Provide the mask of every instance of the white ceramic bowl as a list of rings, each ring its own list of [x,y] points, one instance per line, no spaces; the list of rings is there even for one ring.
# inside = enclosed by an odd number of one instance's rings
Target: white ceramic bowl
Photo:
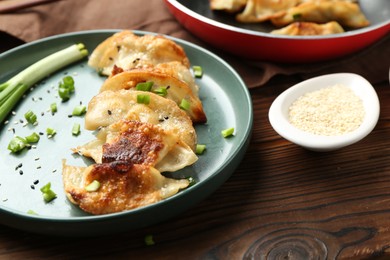
[[[286,90],[275,99],[269,110],[269,120],[272,126],[277,133],[284,138],[298,145],[310,150],[317,151],[329,151],[338,149],[350,145],[359,141],[368,135],[374,128],[379,118],[380,108],[378,97],[372,85],[365,79],[359,75],[350,73],[336,73],[312,78],[295,85]],[[306,93],[318,90],[322,88],[332,86],[337,84],[341,84],[350,87],[362,101],[365,109],[365,115],[362,124],[355,130],[346,134],[337,136],[325,136],[312,134],[301,130],[292,125],[289,121],[289,108],[295,100]]]

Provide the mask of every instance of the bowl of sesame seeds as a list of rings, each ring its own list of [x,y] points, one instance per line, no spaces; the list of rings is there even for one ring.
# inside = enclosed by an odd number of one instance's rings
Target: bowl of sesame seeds
[[[367,136],[375,127],[379,118],[380,108],[378,97],[374,88],[366,79],[359,75],[351,73],[336,73],[316,77],[306,80],[287,89],[276,98],[270,107],[268,116],[271,125],[278,134],[289,141],[312,151],[320,151],[324,152],[339,149],[357,142]]]

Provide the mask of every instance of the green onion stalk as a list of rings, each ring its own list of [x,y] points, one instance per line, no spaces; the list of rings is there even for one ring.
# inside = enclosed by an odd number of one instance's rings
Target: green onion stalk
[[[46,57],[31,65],[4,83],[0,84],[0,122],[2,122],[17,103],[22,98],[23,94],[35,84],[56,71],[84,58],[89,54],[83,43],[79,43],[61,50]]]

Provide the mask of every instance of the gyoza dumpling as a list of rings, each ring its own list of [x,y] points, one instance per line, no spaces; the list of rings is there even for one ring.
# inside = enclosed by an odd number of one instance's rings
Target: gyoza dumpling
[[[143,164],[151,166],[162,172],[168,171],[173,172],[179,170],[196,162],[198,158],[190,147],[171,131],[162,129],[160,126],[137,121],[121,120],[100,130],[96,139],[86,144],[73,149],[73,151],[88,157],[92,157],[96,163],[106,163],[116,161],[130,161],[135,164]]]
[[[331,21],[337,21],[341,26],[345,26],[351,28],[361,28],[369,25],[369,22],[359,8],[358,4],[346,1],[337,1],[320,1],[306,2],[289,9],[284,15],[277,17],[271,19],[271,22],[275,25],[279,27],[285,26],[296,21],[302,21],[320,23],[325,23]]]
[[[211,10],[221,10],[232,13],[242,10],[242,9],[246,4],[247,0],[210,0],[210,6]]]
[[[274,30],[270,33],[274,34],[283,35],[299,36],[306,35],[323,35],[340,33],[344,32],[344,30],[337,22],[333,21],[325,24],[319,24],[308,22],[295,22],[287,26],[277,30]]]
[[[137,208],[152,204],[174,195],[179,191],[189,186],[189,180],[185,179],[173,179],[163,176],[159,171],[152,167],[145,165],[140,165],[129,162],[118,161],[109,163],[98,164],[94,164],[88,167],[68,166],[64,160],[63,165],[63,181],[65,193],[71,202],[79,206],[83,210],[94,215],[114,213]],[[96,181],[101,185],[96,190],[88,191],[85,188],[94,181]]]
[[[165,98],[150,92],[138,91],[121,90],[117,91],[104,91],[92,98],[88,105],[87,112],[85,116],[85,128],[89,130],[95,130],[101,127],[108,126],[122,119],[138,121],[158,125],[164,129],[172,132],[180,137],[190,148],[194,150],[197,140],[197,136],[190,117],[171,100]],[[137,96],[144,95],[149,96],[150,100],[149,104],[141,103],[137,103]]]
[[[254,23],[266,21],[272,18],[277,17],[283,15],[286,10],[298,4],[301,0],[248,0],[243,12],[237,15],[236,18],[239,22],[248,23]]]
[[[161,35],[150,35],[138,36],[130,31],[121,31],[108,38],[96,47],[90,56],[88,64],[104,75],[110,75],[115,65],[124,70],[128,70],[134,68],[173,61],[177,61],[188,67],[191,65],[182,47],[177,44],[173,41]]]
[[[152,85],[150,91],[157,93],[160,89],[160,94],[169,99],[173,100],[179,106],[183,99],[184,99],[188,102],[189,106],[185,111],[190,117],[194,123],[205,123],[207,120],[202,104],[199,98],[185,82],[160,70],[151,68],[145,69],[136,69],[125,71],[108,78],[104,83],[100,90],[101,91],[112,90],[114,91],[122,89],[126,89],[135,90],[138,83],[149,83]]]

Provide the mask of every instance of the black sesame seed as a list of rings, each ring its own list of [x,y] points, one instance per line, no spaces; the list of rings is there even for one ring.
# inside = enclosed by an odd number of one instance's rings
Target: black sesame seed
[[[36,185],[39,183],[39,180],[36,180],[33,182],[35,186]]]
[[[112,114],[111,110],[107,110],[108,115],[111,115]]]
[[[70,114],[69,113],[68,118],[72,118],[72,115]]]
[[[19,174],[22,175],[23,175],[23,170],[19,170]]]
[[[15,170],[17,170],[23,166],[22,162],[21,164],[20,162],[15,168]]]

